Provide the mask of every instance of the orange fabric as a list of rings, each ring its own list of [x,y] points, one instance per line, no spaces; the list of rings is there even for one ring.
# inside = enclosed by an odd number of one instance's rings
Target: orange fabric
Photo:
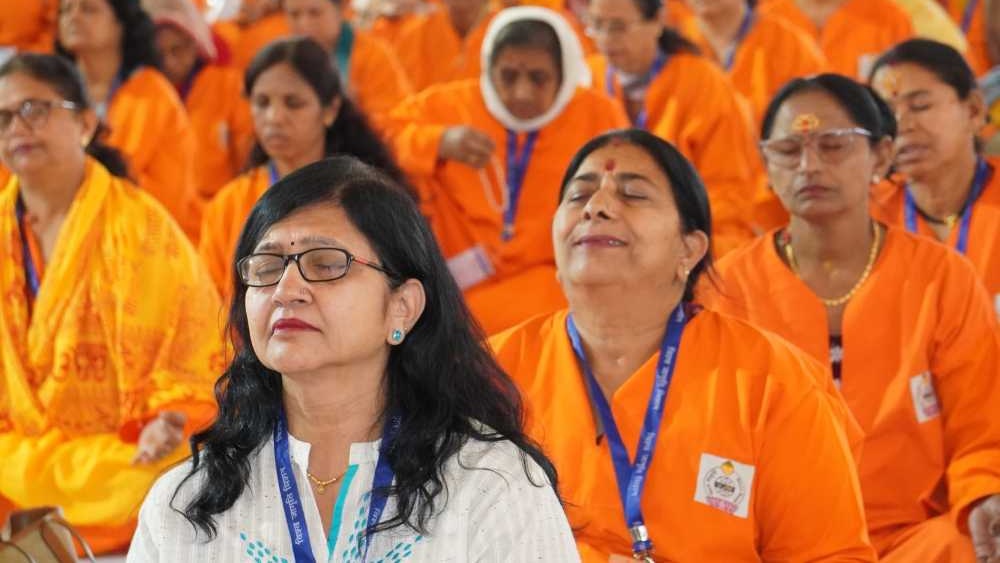
[[[53,52],[58,13],[58,0],[20,0],[16,1],[0,2],[0,48],[13,47],[20,51],[28,51],[48,53]]]
[[[976,0],[977,2],[969,28],[965,33],[969,46],[965,56],[970,65],[977,76],[984,76],[992,67],[989,52],[985,10],[986,0]],[[964,13],[967,5],[971,0],[940,0],[945,7],[954,21],[961,26]],[[1000,64],[999,60],[996,64]]]
[[[14,176],[0,192],[0,286],[8,289],[0,302],[0,463],[0,495],[19,507],[61,505],[68,520],[78,526],[97,551],[120,549],[128,545],[140,502],[160,472],[187,455],[183,446],[153,466],[132,466],[136,445],[121,438],[121,430],[169,409],[188,414],[187,434],[214,416],[212,384],[222,367],[221,327],[216,319],[221,305],[193,248],[159,203],[129,183],[113,177],[93,160],[87,162],[84,179],[62,227],[32,311],[28,309],[19,227],[14,213],[20,187]]]
[[[614,102],[600,93],[580,88],[562,113],[540,131],[526,173],[517,210],[513,238],[505,243],[501,238],[503,223],[501,208],[503,182],[497,175],[506,173],[507,154],[505,128],[488,111],[482,98],[478,79],[434,86],[404,102],[392,114],[394,149],[400,164],[409,175],[419,191],[423,211],[428,217],[445,257],[451,258],[478,245],[484,249],[496,272],[493,277],[466,290],[466,298],[474,314],[489,334],[511,326],[536,314],[557,309],[566,305],[556,279],[551,237],[551,223],[558,204],[559,185],[571,158],[586,141],[608,130],[625,126],[628,120]],[[438,149],[442,135],[447,128],[464,124],[469,125],[489,135],[496,146],[492,165],[480,171],[458,162],[438,160]],[[519,148],[524,142],[523,134],[519,140]]]
[[[207,65],[198,73],[190,90],[184,101],[191,124],[197,138],[196,168],[197,176],[197,197],[192,200],[196,205],[195,214],[200,218],[201,210],[220,188],[234,178],[245,165],[254,139],[254,131],[249,106],[242,94],[242,75],[237,69],[214,65]]]
[[[758,13],[754,15],[753,24],[743,41],[738,45],[731,69],[725,69],[737,91],[750,102],[756,126],[755,135],[759,130],[767,106],[781,87],[792,79],[824,72],[827,66],[825,57],[810,36],[776,16]],[[696,18],[692,16],[680,26],[681,33],[697,44],[703,54],[722,64],[700,29]]]
[[[109,105],[107,122],[110,132],[106,142],[122,152],[128,161],[130,174],[142,189],[154,196],[170,213],[193,241],[198,234],[198,217],[192,217],[191,206],[197,191],[197,179],[195,173],[195,157],[197,140],[183,105],[173,87],[162,74],[152,68],[139,68],[118,89]]]
[[[349,79],[347,87],[363,112],[379,129],[383,128],[389,112],[412,92],[408,79],[397,57],[387,44],[367,33],[354,29],[354,43],[350,60]]]
[[[383,40],[395,50],[395,46],[403,30],[408,23],[419,17],[419,15],[411,14],[394,17],[380,16],[374,20],[368,32],[371,36]]]
[[[996,320],[984,291],[968,261],[943,246],[893,227],[887,231],[884,245],[869,278],[846,306],[842,324],[842,395],[867,436],[859,469],[871,540],[883,557],[896,545],[905,543],[910,531],[938,515],[948,515],[954,525],[964,528],[970,502],[1000,491],[1000,422],[994,414],[1000,401],[1000,351]],[[713,308],[736,315],[787,339],[829,366],[827,311],[818,297],[781,261],[774,244],[773,232],[718,262],[719,289],[708,297]],[[928,393],[918,378],[928,373],[942,414],[919,410],[917,401]]]
[[[245,26],[240,25],[234,21],[227,21],[216,23],[211,29],[228,45],[231,55],[231,64],[242,72],[246,69],[259,50],[272,41],[292,35],[284,11],[279,10]]]
[[[760,7],[761,12],[779,16],[814,39],[824,54],[832,71],[866,81],[868,70],[878,56],[890,47],[914,36],[912,22],[908,14],[891,0],[845,0],[826,21],[822,29],[816,26],[796,4],[796,0],[765,0]]]
[[[683,53],[672,55],[664,68],[648,87],[645,100],[648,131],[675,145],[695,166],[706,186],[711,204],[713,223],[714,252],[720,256],[752,238],[753,208],[760,197],[758,184],[761,168],[750,128],[749,117],[728,78],[709,60],[701,56]],[[588,58],[596,91],[606,92],[607,61],[602,55]],[[614,87],[619,104],[624,108],[623,95],[616,79]]]
[[[1000,315],[1000,157],[994,157],[988,161],[992,166],[993,173],[991,179],[973,207],[969,233],[967,256],[971,261],[996,306],[997,314]],[[904,205],[905,191],[902,185],[891,180],[884,180],[873,188],[871,199],[871,214],[880,221],[905,228],[904,217]],[[923,218],[917,214],[918,233],[936,240],[936,237]],[[946,241],[941,241],[955,249],[959,232],[959,227],[957,223]]]
[[[451,81],[479,77],[481,70],[480,60],[482,45],[492,14],[488,15],[463,38],[459,37],[451,23],[447,10],[442,8],[415,18],[404,27],[395,46],[396,52],[414,90],[418,92],[434,84]]]
[[[831,409],[829,397],[816,385],[824,368],[780,339],[732,318],[704,309],[689,322],[677,353],[677,365],[666,402],[663,422],[642,498],[644,521],[655,544],[655,561],[875,561],[875,555],[867,540],[856,471],[843,430]],[[584,563],[606,563],[611,554],[631,555],[631,545],[606,440],[596,441],[597,431],[587,388],[565,330],[567,311],[536,318],[490,339],[498,360],[518,385],[525,399],[527,431],[542,447],[559,471],[559,487]],[[707,474],[701,466],[705,453],[755,468],[751,483],[741,482],[749,499],[746,519],[695,501],[696,491],[704,490]],[[660,353],[655,354],[608,399],[631,460],[636,449]]]
[[[257,200],[270,186],[270,175],[268,167],[261,166],[239,176],[222,188],[205,209],[202,218],[201,236],[199,242],[199,254],[219,292],[226,302],[231,297],[233,281],[232,272],[236,244],[246,219]]]

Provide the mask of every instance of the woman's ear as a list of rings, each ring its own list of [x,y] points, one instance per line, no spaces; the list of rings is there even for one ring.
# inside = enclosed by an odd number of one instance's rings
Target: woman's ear
[[[389,307],[387,317],[389,340],[391,344],[398,344],[413,327],[417,322],[422,314],[426,305],[426,295],[424,287],[420,281],[411,278],[407,280],[391,292],[389,299]]]
[[[676,275],[681,283],[686,283],[691,271],[696,267],[709,251],[710,241],[706,233],[700,230],[694,230],[688,233],[682,234],[682,240],[684,252],[678,264],[678,271]]]
[[[894,145],[893,140],[890,136],[885,136],[877,142],[873,148],[873,152],[875,156],[875,165],[872,176],[876,176],[880,179],[886,177],[893,163],[894,157]]]
[[[973,89],[965,102],[968,109],[970,119],[973,125],[974,134],[978,134],[979,130],[987,124],[988,108],[982,91],[978,89]]]
[[[81,139],[81,145],[84,149],[92,142],[94,137],[98,131],[100,122],[96,112],[92,109],[86,109],[79,114],[82,128]]]
[[[336,97],[329,105],[324,108],[322,117],[324,126],[328,128],[332,126],[336,119],[342,106],[342,97]]]

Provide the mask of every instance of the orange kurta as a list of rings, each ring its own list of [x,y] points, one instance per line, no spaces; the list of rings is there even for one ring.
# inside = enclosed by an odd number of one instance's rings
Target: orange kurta
[[[396,52],[414,90],[418,92],[434,84],[457,80],[479,77],[481,70],[481,53],[483,40],[492,15],[486,17],[463,38],[459,37],[452,24],[447,11],[442,8],[415,18],[404,26],[395,45]]]
[[[754,207],[760,198],[758,181],[761,168],[754,144],[749,120],[729,79],[710,60],[698,55],[679,53],[670,56],[665,66],[649,85],[645,100],[647,119],[646,129],[673,144],[692,162],[706,185],[712,209],[714,250],[718,256],[751,239]],[[588,60],[593,76],[595,89],[606,93],[608,64],[604,56],[594,56]],[[623,100],[623,94],[616,80],[613,89],[618,100]]]
[[[867,74],[877,57],[893,45],[913,37],[914,31],[909,15],[891,0],[845,0],[829,17],[822,28],[817,27],[796,4],[796,0],[767,0],[761,4],[760,11],[780,16],[813,37],[826,57],[831,71],[867,81]]]
[[[354,30],[354,42],[350,59],[347,89],[358,103],[363,112],[380,128],[388,117],[388,113],[412,92],[408,79],[397,57],[388,45],[381,40],[365,32]]]
[[[388,16],[380,16],[375,19],[368,31],[372,36],[381,39],[394,48],[400,36],[402,31],[409,22],[420,16],[416,14],[406,14],[406,15],[390,17]]]
[[[973,205],[966,256],[971,260],[992,299],[998,316],[1000,316],[1000,156],[988,160],[992,167],[992,176],[976,203]],[[871,206],[872,215],[882,222],[905,227],[904,211],[905,191],[902,185],[889,180],[885,180],[873,188]],[[918,233],[937,239],[924,219],[917,214]],[[952,248],[956,247],[960,226],[956,224],[945,243]]]
[[[571,158],[584,143],[603,132],[627,125],[627,118],[614,102],[599,92],[580,89],[559,116],[540,130],[528,165],[514,223],[514,235],[509,241],[502,241],[503,221],[501,205],[505,183],[500,176],[506,173],[507,152],[505,127],[487,111],[477,79],[435,86],[407,100],[393,112],[393,144],[400,163],[418,188],[423,211],[428,217],[445,257],[450,259],[477,246],[486,253],[496,275],[466,290],[466,301],[488,334],[507,328],[534,315],[566,306],[556,279],[551,237],[551,223],[558,204],[559,185]],[[489,135],[497,146],[490,166],[480,170],[455,161],[438,160],[438,148],[445,129],[465,123]],[[525,143],[523,135],[519,136],[519,147]]]
[[[666,401],[663,421],[642,497],[643,514],[659,561],[874,561],[874,552],[868,544],[856,472],[843,429],[826,394],[817,382],[823,367],[777,338],[735,319],[704,309],[690,320],[678,348],[676,368]],[[539,442],[559,472],[559,485],[584,563],[606,563],[610,554],[630,554],[631,548],[607,441],[599,440],[586,385],[566,332],[566,310],[537,318],[490,339],[500,364],[516,382],[525,398],[528,434]],[[657,352],[608,399],[616,424],[633,460],[658,361]],[[695,499],[707,494],[712,471],[718,468],[721,459],[754,469],[751,477],[738,471],[741,480],[731,479],[734,495],[745,494],[746,516],[740,517]]]
[[[220,294],[226,299],[232,295],[233,278],[232,273],[236,245],[246,219],[256,202],[271,184],[269,167],[261,166],[239,176],[222,188],[205,208],[202,218],[201,236],[199,242],[199,254]]]
[[[986,0],[941,0],[954,21],[960,26],[964,24],[966,9],[970,2],[976,2],[972,12],[972,16],[968,21],[968,27],[962,30],[965,34],[969,45],[968,50],[965,54],[968,62],[977,76],[984,76],[992,67],[989,52],[985,8]]]
[[[183,104],[172,86],[163,75],[154,69],[143,67],[134,71],[113,95],[106,120],[110,131],[107,143],[121,151],[128,160],[130,174],[142,189],[148,192],[163,204],[188,235],[195,241],[198,234],[198,218],[191,216],[191,200],[197,197],[197,179],[195,173],[195,158],[197,141]]]
[[[196,214],[200,216],[201,208],[228,182],[234,178],[245,165],[254,139],[254,131],[249,106],[242,94],[242,74],[235,69],[216,65],[206,65],[196,76],[190,90],[183,100],[193,129],[197,138],[196,168],[197,182]]]
[[[258,51],[271,42],[292,35],[284,12],[279,10],[245,26],[240,25],[234,21],[226,21],[215,24],[212,29],[229,47],[231,55],[231,64],[242,72],[247,68]]]
[[[132,466],[138,425],[166,409],[188,413],[188,432],[208,421],[215,411],[211,385],[221,371],[221,327],[217,321],[220,304],[193,247],[157,202],[127,182],[113,177],[95,161],[88,161],[84,178],[42,276],[38,294],[29,308],[19,226],[14,214],[20,186],[15,176],[0,191],[0,284],[5,290],[0,303],[0,463],[0,494],[19,506],[59,505],[97,551],[123,548],[129,544],[141,500],[160,472],[186,455],[184,445],[153,466]]]
[[[891,227],[871,275],[845,307],[842,324],[841,392],[867,437],[859,470],[870,533],[881,557],[891,552],[896,561],[939,561],[932,549],[965,553],[971,562],[971,542],[957,530],[965,527],[969,503],[1000,490],[1000,422],[995,415],[1000,399],[1000,357],[996,318],[970,263],[942,245]],[[711,306],[781,335],[812,356],[830,365],[826,308],[815,294],[779,259],[771,232],[719,262],[719,285]]]
[[[19,51],[25,51],[49,53],[53,50],[57,22],[59,1],[55,0],[25,0],[4,2],[0,3],[0,50],[7,48],[13,48]]]

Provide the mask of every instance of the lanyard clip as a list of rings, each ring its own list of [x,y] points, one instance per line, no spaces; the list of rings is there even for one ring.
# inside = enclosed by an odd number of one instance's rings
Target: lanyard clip
[[[644,563],[653,563],[652,555],[653,545],[650,540],[647,528],[644,524],[639,523],[629,528],[630,535],[633,541],[633,558]]]

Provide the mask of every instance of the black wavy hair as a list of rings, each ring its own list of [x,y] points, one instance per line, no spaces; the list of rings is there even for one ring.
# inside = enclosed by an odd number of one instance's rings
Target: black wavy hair
[[[545,21],[525,19],[512,22],[503,27],[497,34],[489,58],[489,64],[491,68],[497,57],[505,48],[514,47],[538,49],[546,52],[551,56],[561,83],[563,71],[561,43],[555,29]]]
[[[815,91],[822,91],[833,97],[851,118],[857,126],[866,129],[872,133],[869,142],[873,147],[886,137],[894,137],[896,133],[896,122],[891,111],[871,88],[843,75],[827,73],[805,78],[795,78],[783,86],[771,101],[764,115],[761,130],[761,139],[770,139],[776,117],[782,106],[789,98],[801,93]]]
[[[162,67],[160,56],[155,46],[155,26],[150,16],[142,8],[139,0],[103,0],[111,7],[122,29],[122,39],[120,49],[122,60],[121,77],[127,77],[140,67],[146,66],[158,69]],[[62,45],[57,34],[55,44],[55,52],[75,62],[75,56]]]
[[[293,37],[272,42],[259,51],[250,64],[244,76],[244,95],[250,99],[255,82],[265,71],[279,64],[287,64],[311,87],[324,107],[340,99],[340,108],[332,124],[326,128],[324,154],[330,156],[341,154],[350,155],[385,172],[413,193],[405,175],[399,167],[389,149],[382,141],[359,108],[343,91],[339,75],[328,54],[319,43],[309,37]],[[263,165],[270,159],[259,141],[255,141],[249,160],[249,168]]]
[[[659,50],[666,55],[681,53],[699,54],[700,50],[696,45],[670,26],[664,26],[657,40]],[[663,0],[632,0],[638,9],[643,20],[650,21],[659,19],[663,8]]]
[[[92,104],[87,94],[82,78],[74,65],[60,56],[35,53],[21,53],[8,60],[0,69],[0,78],[10,75],[23,74],[48,85],[64,99],[76,105],[76,112],[81,112],[91,108]],[[102,142],[108,130],[99,121],[97,129],[85,149],[86,153],[101,163],[112,175],[125,178],[129,177],[127,162],[121,153]]]
[[[444,465],[470,438],[490,442],[508,440],[521,449],[526,472],[529,457],[541,467],[554,489],[558,485],[554,466],[523,432],[523,408],[518,391],[488,350],[482,331],[470,315],[429,228],[409,193],[390,177],[352,156],[336,156],[312,163],[286,176],[267,190],[252,209],[238,242],[235,261],[250,254],[271,226],[300,209],[319,204],[333,204],[344,210],[351,222],[369,241],[380,264],[395,275],[388,283],[394,289],[410,278],[424,284],[426,307],[402,344],[391,348],[386,369],[386,412],[402,412],[401,430],[387,454],[397,482],[384,493],[395,497],[399,512],[375,529],[382,530],[404,525],[423,533],[430,517],[445,504]],[[213,538],[216,530],[213,516],[228,510],[247,488],[251,455],[269,439],[282,409],[282,375],[265,367],[248,344],[250,336],[244,301],[248,289],[235,274],[229,325],[237,353],[216,385],[219,416],[209,428],[191,437],[193,465],[188,478],[200,472],[205,478],[182,514],[195,526]]]
[[[669,180],[671,193],[681,221],[682,231],[686,234],[697,230],[704,232],[709,239],[709,250],[711,246],[712,224],[710,205],[705,186],[694,166],[670,143],[642,129],[632,128],[612,131],[603,134],[587,142],[573,157],[561,182],[559,201],[563,201],[567,189],[585,159],[595,151],[611,144],[624,143],[638,147],[648,154]],[[693,269],[687,280],[682,300],[687,303],[693,301],[696,286],[701,275],[712,270],[713,260],[710,249]]]
[[[951,46],[928,39],[910,39],[896,45],[881,55],[874,64],[869,74],[868,81],[871,82],[876,73],[883,67],[901,64],[914,64],[932,73],[942,82],[953,88],[959,99],[966,100],[977,87],[975,74],[963,56]]]

